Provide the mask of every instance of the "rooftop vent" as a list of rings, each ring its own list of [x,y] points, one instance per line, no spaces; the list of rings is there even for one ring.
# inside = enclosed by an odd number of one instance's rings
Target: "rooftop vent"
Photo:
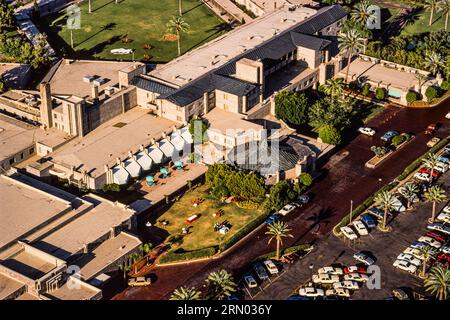
[[[91,83],[96,77],[96,76],[87,75],[83,77],[83,82],[87,83]]]
[[[106,83],[106,80],[105,79],[100,77],[100,78],[95,79],[93,82],[93,84],[97,86],[101,86],[102,84]]]

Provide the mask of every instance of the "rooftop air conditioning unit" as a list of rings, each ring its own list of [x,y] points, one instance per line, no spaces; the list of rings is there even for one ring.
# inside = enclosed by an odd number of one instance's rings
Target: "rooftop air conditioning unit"
[[[99,86],[100,86],[106,82],[106,80],[102,78],[98,78],[94,80],[93,83],[94,85]]]
[[[95,76],[87,75],[83,77],[83,82],[87,83],[91,83],[96,77]]]

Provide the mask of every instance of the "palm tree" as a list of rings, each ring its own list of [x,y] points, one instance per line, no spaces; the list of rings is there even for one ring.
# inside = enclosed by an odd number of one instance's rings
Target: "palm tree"
[[[425,278],[426,276],[426,269],[429,259],[433,257],[434,251],[430,246],[424,246],[424,247],[420,249],[421,254],[423,258],[422,261],[422,272],[421,276]]]
[[[448,296],[450,293],[450,270],[446,268],[440,267],[433,267],[429,275],[424,282],[426,290],[430,292],[435,295],[437,299],[442,300],[447,300]]]
[[[92,11],[91,0],[88,0],[88,13],[92,13]]]
[[[420,94],[422,92],[422,88],[424,83],[428,80],[428,77],[423,74],[419,73],[418,73],[414,75],[416,76],[415,77],[418,82],[419,88],[418,90]]]
[[[430,71],[433,75],[435,75],[439,72],[440,68],[441,68],[445,67],[444,60],[441,55],[441,54],[434,51],[430,51],[432,52],[427,52],[426,57],[425,55],[424,65],[426,69]]]
[[[144,243],[146,244],[141,244],[140,247],[139,247],[143,255],[147,255],[153,248],[153,245],[150,243]]]
[[[285,222],[277,221],[272,224],[268,225],[268,230],[265,234],[271,236],[268,242],[269,245],[274,238],[276,241],[276,259],[278,260],[280,256],[280,248],[282,244],[282,238],[287,237],[294,237],[288,232],[292,230],[290,229],[289,229],[287,224]]]
[[[183,15],[182,8],[182,0],[179,0],[178,2],[179,12],[179,16],[182,16]]]
[[[381,192],[376,195],[374,200],[376,204],[377,205],[382,208],[383,208],[384,212],[383,219],[382,230],[386,230],[388,212],[392,209],[395,203],[395,198],[393,193],[389,191],[383,191]]]
[[[360,3],[356,4],[354,8],[351,13],[351,17],[353,21],[357,22],[363,26],[365,26],[366,25],[368,20],[372,15],[371,11],[369,9],[370,5],[371,5],[369,1],[365,0],[362,0]]]
[[[225,296],[230,296],[233,291],[234,293],[237,289],[237,285],[234,280],[232,275],[225,270],[223,269],[216,272],[211,272],[206,280],[210,291],[211,297],[214,299],[221,299]]]
[[[430,219],[429,220],[430,223],[433,223],[435,219],[436,208],[436,204],[439,203],[443,202],[447,200],[447,197],[444,189],[438,186],[432,186],[425,192],[424,196],[427,201],[432,202],[432,215]]]
[[[438,7],[439,0],[426,0],[425,4],[424,5],[425,9],[428,9],[426,10],[431,12],[430,13],[429,25],[430,27],[433,21],[433,16],[435,11]]]
[[[438,159],[439,157],[434,153],[430,153],[426,158],[422,160],[425,167],[430,170],[430,175],[429,184],[430,186],[433,180],[434,170],[434,169],[439,161]]]
[[[329,79],[324,83],[323,88],[324,93],[331,96],[331,100],[333,104],[334,102],[334,98],[339,96],[342,95],[344,87],[343,79],[341,78],[337,78],[335,79]]]
[[[123,273],[124,278],[125,280],[127,275],[131,270],[131,266],[127,265],[129,264],[122,263],[118,265],[119,271],[120,269]]]
[[[355,54],[359,51],[362,51],[364,46],[362,36],[360,32],[355,29],[350,29],[348,32],[344,33],[339,36],[339,51],[347,51],[347,56],[348,62],[345,80],[346,84],[348,82],[348,78],[350,67],[350,63],[354,54]]]
[[[181,39],[181,34],[182,32],[186,33],[190,27],[189,24],[184,21],[182,17],[178,16],[179,17],[174,17],[167,23],[167,27],[170,33],[171,32],[175,32],[177,36],[178,52],[178,56],[182,55],[181,54],[181,43],[180,45]]]
[[[441,0],[439,4],[439,8],[443,13],[444,16],[445,14],[445,30],[447,33],[448,29],[448,24],[450,12],[450,0]]]
[[[184,287],[182,285],[182,287],[175,289],[170,298],[170,300],[200,300],[201,298],[201,293],[194,288],[190,288]]]
[[[405,184],[404,188],[407,200],[407,208],[410,208],[411,204],[411,199],[418,194],[419,190],[417,185],[413,183],[409,183]]]

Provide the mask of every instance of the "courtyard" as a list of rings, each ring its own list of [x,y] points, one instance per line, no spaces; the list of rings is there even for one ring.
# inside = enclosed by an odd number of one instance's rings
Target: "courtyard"
[[[81,28],[73,31],[74,49],[71,48],[71,40],[70,30],[66,27],[67,16],[64,11],[53,14],[40,20],[39,28],[47,34],[49,42],[55,50],[65,57],[85,59],[132,60],[133,56],[129,54],[112,55],[111,50],[121,48],[134,50],[134,59],[139,60],[164,63],[177,57],[177,44],[176,35],[172,34],[167,30],[166,25],[174,16],[178,16],[178,0],[122,0],[117,4],[112,0],[97,0],[92,2],[92,12],[88,14],[88,1],[84,1],[79,4],[81,11]],[[229,29],[228,25],[221,20],[199,0],[184,0],[182,4],[183,8],[183,20],[189,24],[187,32],[181,34],[181,53],[186,52],[207,42],[223,34]]]

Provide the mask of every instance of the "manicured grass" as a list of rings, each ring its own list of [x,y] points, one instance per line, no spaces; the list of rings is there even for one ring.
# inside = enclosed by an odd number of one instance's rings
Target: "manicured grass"
[[[117,5],[114,0],[93,0],[92,5],[92,13],[88,14],[88,1],[84,1],[80,4],[81,14],[81,29],[73,31],[74,45],[74,51],[70,46],[70,32],[66,27],[67,18],[64,12],[52,15],[40,21],[40,28],[47,33],[50,42],[55,49],[70,57],[84,59],[132,60],[132,55],[112,55],[109,50],[120,48],[135,49],[135,60],[142,60],[145,54],[149,54],[151,62],[165,62],[169,61],[177,56],[177,45],[176,38],[171,40],[165,40],[164,36],[168,34],[166,24],[172,17],[178,15],[178,0],[123,0]],[[183,18],[190,26],[189,31],[181,35],[181,44],[182,52],[188,51],[227,32],[229,26],[212,13],[200,0],[183,0]],[[126,37],[131,39],[131,43],[124,43],[120,40]],[[151,45],[152,49],[143,49],[145,44]]]
[[[445,21],[445,16],[442,16],[442,12],[435,12],[433,16],[433,21],[430,27],[429,24],[430,12],[423,10],[418,13],[414,22],[406,26],[402,31],[402,35],[417,35],[422,33],[426,33],[438,31],[444,29]]]
[[[172,205],[170,209],[160,216],[155,226],[165,230],[171,235],[181,234],[183,227],[189,228],[189,234],[184,235],[182,242],[179,246],[174,246],[175,250],[182,249],[189,251],[217,245],[233,236],[236,232],[256,217],[262,214],[259,210],[241,209],[234,203],[226,204],[211,198],[207,191],[207,186],[203,185],[193,190],[188,192]],[[225,236],[214,230],[214,224],[222,222],[226,220],[231,226],[230,230]],[[195,214],[201,217],[190,224],[186,223],[186,219]],[[200,197],[205,201],[196,207],[193,206],[192,201]],[[214,217],[211,215],[220,209],[224,211],[222,217]],[[161,223],[164,220],[169,221],[169,225],[165,226]]]

